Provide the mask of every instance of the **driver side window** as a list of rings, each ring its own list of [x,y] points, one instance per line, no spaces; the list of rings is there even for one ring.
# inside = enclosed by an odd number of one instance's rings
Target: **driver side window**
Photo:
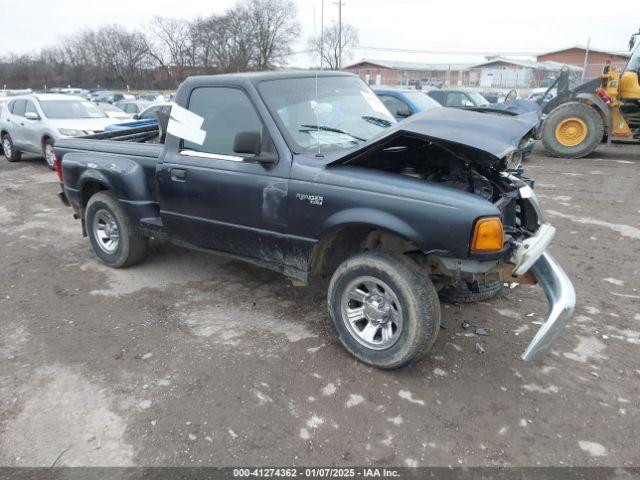
[[[261,153],[275,153],[275,148],[269,136],[251,102],[245,93],[237,88],[221,87],[202,87],[194,90],[190,96],[189,110],[205,119],[201,128],[207,133],[203,144],[199,145],[183,139],[183,148],[192,151],[228,157],[223,159],[235,160],[245,155],[234,152],[234,143],[238,134],[244,132],[255,132],[260,136]]]

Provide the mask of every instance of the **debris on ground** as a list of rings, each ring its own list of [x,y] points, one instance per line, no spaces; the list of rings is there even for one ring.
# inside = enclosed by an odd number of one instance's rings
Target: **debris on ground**
[[[467,330],[471,328],[472,326],[472,324],[466,320],[465,319],[462,323],[462,328],[465,330]]]
[[[476,343],[475,348],[476,353],[480,353],[481,354],[486,352],[484,347],[480,343]]]
[[[489,330],[482,327],[476,327],[475,331],[476,335],[483,336],[490,336],[490,334]]]

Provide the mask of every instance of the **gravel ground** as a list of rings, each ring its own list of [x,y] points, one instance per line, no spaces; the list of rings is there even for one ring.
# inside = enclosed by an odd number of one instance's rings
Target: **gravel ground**
[[[601,147],[590,159],[554,160],[538,149],[526,165],[529,176],[537,178],[539,195],[558,233],[551,249],[574,281],[578,299],[576,314],[551,353],[539,363],[524,363],[518,358],[547,312],[544,296],[538,287],[518,286],[490,301],[474,305],[444,306],[443,328],[429,357],[415,365],[396,372],[377,371],[354,360],[339,344],[330,328],[323,293],[319,288],[294,288],[282,276],[238,262],[158,244],[148,261],[128,270],[112,270],[98,263],[71,212],[58,201],[56,179],[40,159],[28,158],[15,165],[0,159],[0,464],[37,466],[62,465],[374,465],[378,466],[449,465],[581,465],[638,466],[640,310],[638,272],[640,265],[639,147]],[[492,335],[480,338],[460,326],[464,320],[489,329]],[[476,341],[481,341],[487,353],[475,353]]]

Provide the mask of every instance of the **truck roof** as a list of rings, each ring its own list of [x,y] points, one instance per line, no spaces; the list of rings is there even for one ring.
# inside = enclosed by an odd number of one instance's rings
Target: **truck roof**
[[[189,86],[193,84],[200,85],[209,83],[224,84],[234,84],[248,82],[256,84],[262,81],[292,78],[302,78],[325,77],[333,77],[337,76],[352,77],[356,75],[346,72],[327,70],[320,71],[312,70],[287,70],[283,71],[249,72],[215,75],[210,75],[196,76],[188,77],[182,85]]]

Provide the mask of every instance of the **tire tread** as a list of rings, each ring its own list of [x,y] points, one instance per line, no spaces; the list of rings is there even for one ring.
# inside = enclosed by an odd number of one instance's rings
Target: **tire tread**
[[[429,351],[435,341],[440,328],[440,306],[436,290],[428,276],[421,269],[418,264],[406,256],[382,250],[373,250],[358,254],[344,261],[338,268],[331,279],[328,294],[329,310],[333,327],[342,343],[349,352],[363,362],[381,369],[397,369],[415,361]],[[370,354],[367,349],[350,338],[344,339],[336,322],[342,322],[340,310],[335,304],[339,305],[341,293],[336,291],[337,285],[345,277],[357,270],[357,269],[369,268],[385,272],[394,280],[397,294],[410,296],[411,304],[406,308],[417,317],[419,324],[413,326],[416,330],[410,341],[395,354],[389,358],[376,358]],[[405,329],[410,320],[405,317]]]
[[[585,157],[594,151],[602,141],[604,134],[604,123],[599,113],[592,107],[580,102],[572,101],[560,105],[550,112],[543,125],[542,140],[545,149],[555,157],[572,159]],[[573,116],[586,120],[588,125],[591,120],[595,128],[587,133],[587,142],[580,148],[563,146],[555,139],[555,130],[556,120]]]

